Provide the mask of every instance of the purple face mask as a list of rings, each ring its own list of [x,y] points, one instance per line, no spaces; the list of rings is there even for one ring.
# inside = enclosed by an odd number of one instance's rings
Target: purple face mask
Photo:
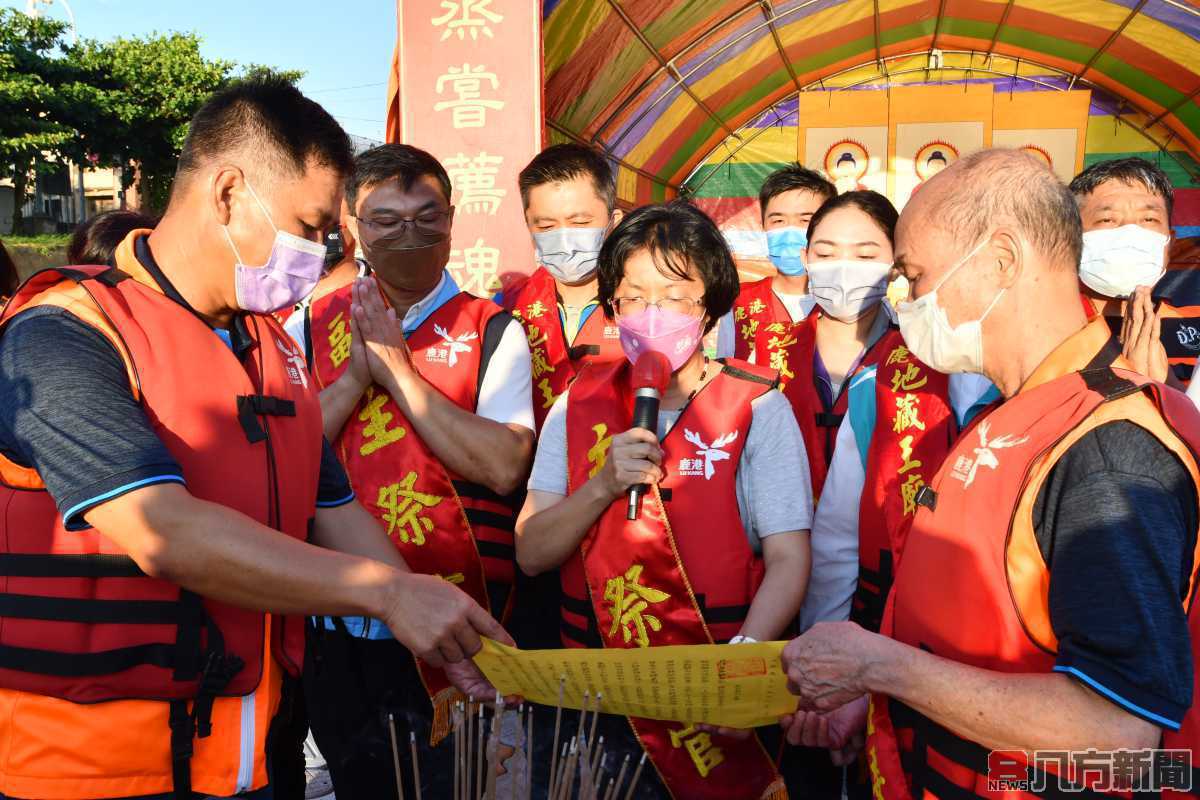
[[[647,351],[656,351],[667,357],[673,372],[679,370],[695,352],[701,340],[703,318],[672,311],[665,311],[656,306],[650,306],[638,313],[619,317],[617,322],[622,349],[631,363],[636,363],[638,358]]]
[[[256,267],[245,265],[225,225],[222,230],[237,259],[235,266],[236,301],[242,310],[258,313],[271,313],[294,305],[313,291],[322,273],[326,251],[326,247],[278,229],[248,181],[247,188],[276,232],[270,255],[264,265]]]

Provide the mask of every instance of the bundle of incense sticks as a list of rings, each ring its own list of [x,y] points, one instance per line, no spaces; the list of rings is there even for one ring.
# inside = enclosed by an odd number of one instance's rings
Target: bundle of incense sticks
[[[469,701],[457,703],[452,710],[452,744],[454,756],[453,800],[532,800],[532,785],[535,772],[533,749],[533,707],[522,703],[516,710],[516,730],[524,735],[522,760],[517,744],[511,755],[502,756],[501,732],[504,709],[502,698],[497,696],[495,705]],[[562,739],[562,700],[565,678],[560,683],[548,777],[547,800],[632,800],[646,761],[644,754],[634,768],[628,784],[626,779],[630,771],[630,760],[627,755],[620,765],[609,765],[604,750],[604,738],[595,738],[603,699],[598,693],[593,700],[586,692],[577,728],[569,740]],[[405,800],[402,786],[399,750],[393,728],[392,740],[399,799]],[[417,800],[421,800],[416,747],[414,737],[411,742],[412,767],[416,782]],[[503,782],[507,791],[500,791]]]

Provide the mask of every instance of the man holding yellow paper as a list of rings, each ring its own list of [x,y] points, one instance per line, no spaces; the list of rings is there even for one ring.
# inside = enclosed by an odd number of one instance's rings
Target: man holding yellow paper
[[[607,315],[616,320],[628,362],[586,368],[552,408],[544,424],[526,502],[517,523],[517,560],[528,574],[562,566],[562,634],[567,647],[638,648],[780,638],[797,615],[809,576],[811,491],[803,440],[786,400],[775,390],[775,372],[733,360],[709,363],[701,349],[701,336],[729,311],[737,291],[737,271],[716,225],[686,202],[641,208],[622,221],[607,239],[599,256],[599,300]],[[609,756],[640,758],[644,749],[656,771],[638,785],[638,798],[685,797],[699,800],[777,798],[788,796],[771,757],[756,737],[739,740],[714,735],[691,724],[605,716],[600,729]],[[644,351],[659,352],[670,361],[671,376],[662,400],[657,432],[629,427],[632,403],[631,362]],[[635,521],[626,520],[626,491],[638,483],[652,486]],[[668,675],[643,681],[646,693],[680,691],[681,679]]]

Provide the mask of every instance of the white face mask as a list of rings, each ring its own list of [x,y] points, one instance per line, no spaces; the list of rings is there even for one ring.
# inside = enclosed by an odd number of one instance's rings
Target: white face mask
[[[597,268],[598,256],[608,228],[563,227],[533,234],[538,260],[554,278],[563,283],[570,284],[580,283],[591,275]]]
[[[886,295],[891,264],[883,262],[848,260],[810,260],[808,266],[810,294],[827,315],[844,322],[850,322],[860,318],[877,305]]]
[[[1125,298],[1131,295],[1137,286],[1154,286],[1165,272],[1165,250],[1170,241],[1169,236],[1132,224],[1116,228],[1100,229],[1084,232],[1080,272],[1080,279],[1087,286],[1102,296],[1114,298]]]
[[[898,303],[896,309],[901,334],[909,350],[919,359],[933,369],[945,373],[983,373],[983,342],[981,325],[1007,290],[1001,289],[980,318],[951,328],[945,310],[937,303],[937,293],[950,277],[979,252],[988,241],[984,239],[946,273],[931,292],[912,302]]]

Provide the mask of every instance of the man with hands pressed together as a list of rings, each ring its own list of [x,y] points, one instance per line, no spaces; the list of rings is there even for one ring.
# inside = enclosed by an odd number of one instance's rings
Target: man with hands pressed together
[[[454,210],[449,179],[441,164],[426,151],[394,143],[360,154],[346,183],[346,201],[353,214],[350,223],[372,273],[313,301],[308,310],[306,354],[320,392],[324,430],[343,460],[360,502],[383,526],[411,568],[463,589],[500,620],[512,604],[514,493],[526,475],[534,446],[528,347],[521,326],[493,303],[461,292],[446,269]],[[401,742],[414,733],[423,752],[422,779],[426,795],[448,795],[453,772],[449,744],[436,747],[450,729],[450,708],[457,695],[446,673],[420,661],[379,622],[360,618],[317,620],[309,635],[313,650],[305,680],[314,737],[326,757],[338,798],[378,798],[395,784],[386,719],[394,717]]]
[[[790,740],[835,748],[839,761],[851,757],[866,730],[867,761],[876,796],[890,800],[929,793],[943,798],[987,796],[988,750],[1195,748],[1192,705],[1196,624],[1192,588],[1196,573],[1199,417],[1184,395],[1133,372],[1103,320],[1088,321],[1077,294],[1081,224],[1070,193],[1044,166],[1018,151],[993,150],[967,156],[929,181],[905,208],[896,232],[896,266],[909,280],[914,301],[897,305],[901,331],[913,354],[937,370],[982,372],[996,384],[1006,401],[963,434],[923,494],[898,568],[880,636],[848,623],[819,624],[787,646],[782,659],[801,710],[784,721]]]
[[[505,637],[502,628],[462,591],[434,577],[413,574],[372,517],[355,501],[342,468],[321,436],[320,408],[300,354],[270,313],[293,305],[316,284],[323,262],[322,234],[335,219],[351,150],[345,133],[326,112],[285,82],[243,82],[216,94],[196,113],[182,151],[168,210],[154,230],[133,230],[116,251],[114,264],[43,271],[11,300],[0,323],[0,477],[6,510],[0,541],[4,609],[0,640],[0,798],[187,798],[195,795],[269,797],[268,733],[304,657],[303,618],[289,615],[352,614],[379,618],[412,650],[439,667],[477,651],[480,635]]]

